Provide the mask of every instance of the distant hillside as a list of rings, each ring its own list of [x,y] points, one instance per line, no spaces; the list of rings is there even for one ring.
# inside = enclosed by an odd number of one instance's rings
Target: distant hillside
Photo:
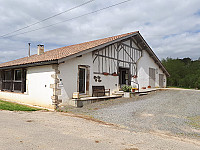
[[[200,89],[200,60],[196,60],[194,61],[189,58],[177,59],[167,58],[162,60],[163,65],[164,65],[170,74],[171,75],[168,79],[167,84],[169,86],[181,87],[188,88],[196,88]]]

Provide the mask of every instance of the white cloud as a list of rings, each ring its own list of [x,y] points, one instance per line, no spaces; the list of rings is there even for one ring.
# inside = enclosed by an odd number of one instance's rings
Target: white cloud
[[[101,38],[134,31],[139,30],[144,37],[155,52],[159,58],[173,57],[174,58],[190,57],[196,60],[200,55],[200,8],[199,10],[200,0],[186,0],[182,1],[178,0],[132,0],[130,2],[90,15],[74,20],[62,23],[52,27],[43,29],[38,31],[16,36],[9,38],[0,38],[0,62],[3,62],[26,56],[27,55],[28,47],[27,43],[32,42],[32,54],[36,52],[36,44],[44,43],[47,50],[63,46]],[[0,8],[1,18],[0,35],[8,33],[33,23],[80,4],[89,0],[71,0],[67,1],[63,0],[52,1],[46,0],[22,0],[18,1],[14,0],[0,0]],[[84,6],[49,20],[20,32],[27,31],[42,27],[68,19],[114,4],[123,0],[97,0]]]

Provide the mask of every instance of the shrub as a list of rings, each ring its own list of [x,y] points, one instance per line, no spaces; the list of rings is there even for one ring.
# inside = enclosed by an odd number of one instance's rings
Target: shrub
[[[125,92],[131,92],[132,88],[131,86],[125,85],[122,87],[122,90]]]

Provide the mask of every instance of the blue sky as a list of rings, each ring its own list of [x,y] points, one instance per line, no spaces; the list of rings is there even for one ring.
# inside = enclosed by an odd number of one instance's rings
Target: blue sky
[[[147,42],[160,59],[168,57],[177,58],[190,57],[197,60],[200,56],[200,0],[186,0],[182,1],[178,0],[131,0],[130,2],[93,14],[47,28],[38,31],[11,37],[4,38],[0,38],[0,62],[3,62],[27,56],[28,50],[28,43],[31,42],[31,54],[36,54],[37,44],[45,44],[45,51],[64,46],[116,35],[139,30]],[[14,0],[0,0],[0,11],[1,15],[0,19],[1,23],[0,30],[0,35],[8,33],[63,11],[71,8],[89,0],[55,0],[22,0],[18,1]],[[36,29],[81,15],[122,1],[124,0],[95,0],[95,1],[66,13],[21,31],[19,33]]]

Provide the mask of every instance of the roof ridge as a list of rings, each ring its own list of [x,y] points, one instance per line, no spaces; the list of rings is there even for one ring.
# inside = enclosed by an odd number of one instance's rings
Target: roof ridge
[[[99,39],[95,40],[93,40],[76,44],[66,46],[49,50],[40,55],[35,54],[28,57],[29,56],[24,57],[14,60],[6,62],[0,64],[0,68],[11,66],[16,66],[24,64],[30,64],[40,62],[57,60],[63,58],[77,53],[88,49],[93,48],[98,46],[115,40],[135,33],[139,33],[139,31],[134,31],[136,32],[131,32],[117,35]]]
[[[92,40],[85,42],[74,44],[62,47],[53,49],[48,51],[45,52],[47,52],[58,49],[67,47],[72,46],[74,46],[88,43],[93,42],[100,40],[107,39],[107,38],[111,38],[119,36],[127,35],[128,34],[139,33],[139,31],[134,31],[136,32],[130,32],[122,34],[114,35],[116,36],[111,36],[103,38],[95,39],[97,40]]]

